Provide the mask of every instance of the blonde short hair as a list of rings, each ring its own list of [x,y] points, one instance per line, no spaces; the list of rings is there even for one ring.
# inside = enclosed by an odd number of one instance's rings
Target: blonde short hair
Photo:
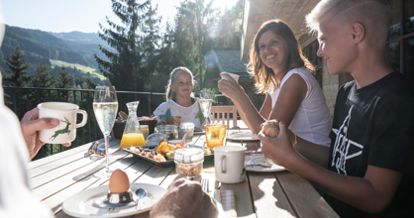
[[[350,22],[359,22],[364,25],[368,37],[373,38],[371,41],[376,41],[382,45],[385,44],[388,34],[388,29],[391,23],[391,8],[388,0],[321,0],[315,7],[306,17],[306,22],[312,33],[313,32],[318,32],[319,24],[326,20],[330,20],[334,17],[338,16],[342,16]]]

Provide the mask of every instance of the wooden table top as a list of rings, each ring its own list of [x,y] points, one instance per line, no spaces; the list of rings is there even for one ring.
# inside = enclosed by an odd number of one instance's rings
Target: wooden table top
[[[214,160],[205,160],[201,178],[208,178],[210,188],[214,193],[218,187],[220,193],[230,189],[234,194],[235,200],[235,210],[226,210],[225,217],[281,217],[285,218],[294,217],[312,218],[339,217],[312,186],[310,183],[298,176],[286,171],[266,173],[260,172],[247,172],[246,181],[236,184],[222,184],[218,186],[215,180]],[[92,143],[87,144],[41,159],[33,161],[29,164],[32,188],[38,197],[52,210],[56,217],[71,217],[63,212],[62,203],[71,196],[88,189],[108,184],[108,179],[97,178],[92,174],[104,169],[104,159],[93,161],[88,158],[84,158],[84,154]],[[174,167],[160,167],[154,165],[118,148],[119,140],[111,140],[110,157],[110,168],[113,170],[118,168],[123,170],[127,173],[131,183],[145,183],[156,184],[166,189],[177,177]],[[205,139],[204,135],[195,135],[192,143],[204,144]],[[245,143],[228,141],[227,144],[247,145]],[[133,217],[147,217],[149,213],[142,213]]]

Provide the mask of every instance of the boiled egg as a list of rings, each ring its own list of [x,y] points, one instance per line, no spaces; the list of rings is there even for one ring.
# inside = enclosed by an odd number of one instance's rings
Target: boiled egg
[[[128,191],[130,186],[129,179],[126,173],[123,171],[119,169],[116,169],[118,170],[113,171],[109,181],[109,187],[110,193],[115,194],[123,193]]]

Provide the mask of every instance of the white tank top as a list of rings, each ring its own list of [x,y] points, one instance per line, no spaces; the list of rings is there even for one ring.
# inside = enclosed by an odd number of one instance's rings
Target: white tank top
[[[326,146],[330,145],[329,133],[331,126],[331,116],[322,91],[316,80],[311,73],[304,68],[294,68],[287,72],[283,78],[279,87],[270,94],[272,102],[272,108],[276,107],[276,103],[281,89],[285,83],[293,74],[297,74],[305,81],[307,88],[307,92],[288,128],[299,137],[313,143]]]

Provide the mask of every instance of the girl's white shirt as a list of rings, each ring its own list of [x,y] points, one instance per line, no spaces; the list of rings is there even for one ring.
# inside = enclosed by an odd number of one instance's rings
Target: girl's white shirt
[[[299,137],[313,143],[325,146],[330,146],[330,141],[329,134],[331,127],[331,115],[324,96],[319,84],[310,72],[307,69],[303,68],[294,68],[288,71],[282,80],[278,88],[268,94],[271,96],[272,104],[272,108],[277,107],[276,103],[281,90],[286,82],[292,75],[297,74],[305,81],[307,88],[306,94],[288,128]]]
[[[181,122],[190,122],[194,123],[195,127],[196,128],[201,129],[202,127],[203,121],[199,119],[201,118],[199,114],[199,104],[196,100],[190,107],[185,107],[178,104],[173,100],[169,100],[167,101],[162,103],[154,110],[153,114],[158,117],[160,117],[166,114],[168,109],[170,110],[171,116],[181,116]]]

